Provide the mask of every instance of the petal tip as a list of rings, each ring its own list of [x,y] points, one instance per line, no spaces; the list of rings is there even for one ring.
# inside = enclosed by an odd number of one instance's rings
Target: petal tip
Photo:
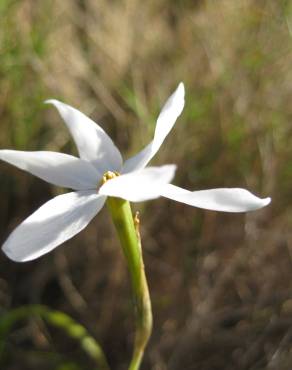
[[[180,91],[184,92],[185,90],[184,83],[185,82],[181,81],[178,86],[178,87],[180,90]]]
[[[183,100],[185,96],[185,90],[184,83],[182,82],[180,82],[177,88],[176,92]]]
[[[56,99],[46,99],[44,102],[44,104],[54,104],[55,100]]]
[[[255,211],[265,207],[271,203],[271,198],[269,197],[264,198],[260,198],[255,196],[254,201],[254,202],[251,206],[250,204],[250,208],[247,209],[243,212],[254,211]]]
[[[25,260],[21,258],[18,257],[20,256],[16,256],[11,249],[12,248],[7,247],[7,246],[5,243],[2,247],[2,250],[5,255],[11,260],[15,262],[25,262]]]
[[[58,106],[60,104],[64,104],[62,103],[56,99],[46,99],[44,102],[44,104],[51,104],[55,106]]]
[[[270,197],[266,197],[268,198],[263,198],[262,201],[263,206],[266,206],[270,204],[272,200]]]

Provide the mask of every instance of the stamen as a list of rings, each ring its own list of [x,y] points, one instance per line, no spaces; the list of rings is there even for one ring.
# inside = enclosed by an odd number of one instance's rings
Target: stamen
[[[101,183],[102,181],[102,185],[103,184],[109,180],[110,180],[118,176],[120,176],[120,173],[119,173],[115,171],[108,171],[103,175],[102,179]]]

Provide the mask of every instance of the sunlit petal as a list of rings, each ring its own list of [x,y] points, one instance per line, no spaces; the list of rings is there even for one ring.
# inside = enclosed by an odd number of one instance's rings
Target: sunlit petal
[[[23,262],[35,259],[49,252],[84,229],[95,215],[100,211],[105,201],[106,197],[91,191],[80,191],[78,192],[73,192],[58,196],[47,202],[17,227],[7,239],[2,248],[6,255],[11,259],[18,262]]]
[[[86,190],[96,188],[101,176],[93,166],[88,162],[72,156],[70,155],[54,152],[42,151],[31,152],[10,150],[0,150],[0,159],[32,174],[52,184],[63,187],[70,188],[77,190]]]
[[[125,162],[122,172],[126,173],[143,168],[145,167],[157,152],[162,144],[164,140],[174,125],[176,120],[181,113],[183,109],[184,105],[184,96],[185,92],[183,83],[181,82],[178,86],[174,93],[170,96],[165,104],[162,109],[157,120],[154,138],[145,148],[136,155]]]
[[[168,183],[173,179],[176,168],[176,165],[167,165],[159,167],[148,167],[144,169],[120,176],[108,181],[100,188],[99,193],[110,196],[119,197],[130,201],[137,202],[153,199],[159,197],[163,186]]]
[[[109,170],[116,171],[120,171],[122,164],[122,159],[121,154],[108,135],[104,131],[104,130],[93,121],[81,112],[74,108],[57,100],[52,99],[45,102],[50,103],[56,107],[68,128],[77,146],[79,154],[81,158],[90,162],[98,169],[98,171],[103,173]]]
[[[227,212],[245,212],[255,210],[263,207],[269,204],[271,200],[270,198],[266,198],[262,199],[257,197],[245,189],[235,188],[223,188],[206,190],[196,191],[192,192],[170,184],[166,184],[161,194],[162,196],[193,206],[200,208],[211,210]]]

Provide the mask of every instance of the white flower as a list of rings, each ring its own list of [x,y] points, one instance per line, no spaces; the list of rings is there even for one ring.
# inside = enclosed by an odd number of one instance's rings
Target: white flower
[[[85,228],[92,219],[102,208],[108,196],[119,197],[134,202],[138,202],[156,198],[162,196],[197,207],[213,210],[229,212],[244,212],[257,209],[265,206],[270,202],[270,198],[260,199],[244,189],[217,189],[192,192],[170,184],[176,168],[173,164],[160,167],[145,167],[156,153],[173,126],[177,118],[181,114],[184,104],[184,86],[182,82],[166,102],[157,120],[154,138],[145,148],[136,155],[123,163],[120,152],[102,128],[79,111],[57,100],[49,100],[58,110],[69,130],[77,146],[80,158],[65,154],[45,151],[30,152],[7,150],[0,150],[1,159],[46,181],[55,185],[73,189],[75,191],[57,196],[46,203],[19,225],[11,234],[3,245],[3,250],[10,259],[23,262],[35,259],[52,250]],[[120,174],[102,184],[103,175],[109,171]]]

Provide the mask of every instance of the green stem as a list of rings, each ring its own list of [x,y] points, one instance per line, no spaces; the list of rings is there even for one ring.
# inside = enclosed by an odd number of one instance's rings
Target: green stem
[[[107,205],[110,212],[117,231],[128,266],[130,274],[134,298],[136,321],[136,327],[134,348],[129,370],[138,370],[142,360],[146,346],[150,337],[152,329],[152,314],[150,297],[144,268],[139,231],[135,227],[135,226],[131,209],[129,202],[118,198],[109,197],[107,201]]]

